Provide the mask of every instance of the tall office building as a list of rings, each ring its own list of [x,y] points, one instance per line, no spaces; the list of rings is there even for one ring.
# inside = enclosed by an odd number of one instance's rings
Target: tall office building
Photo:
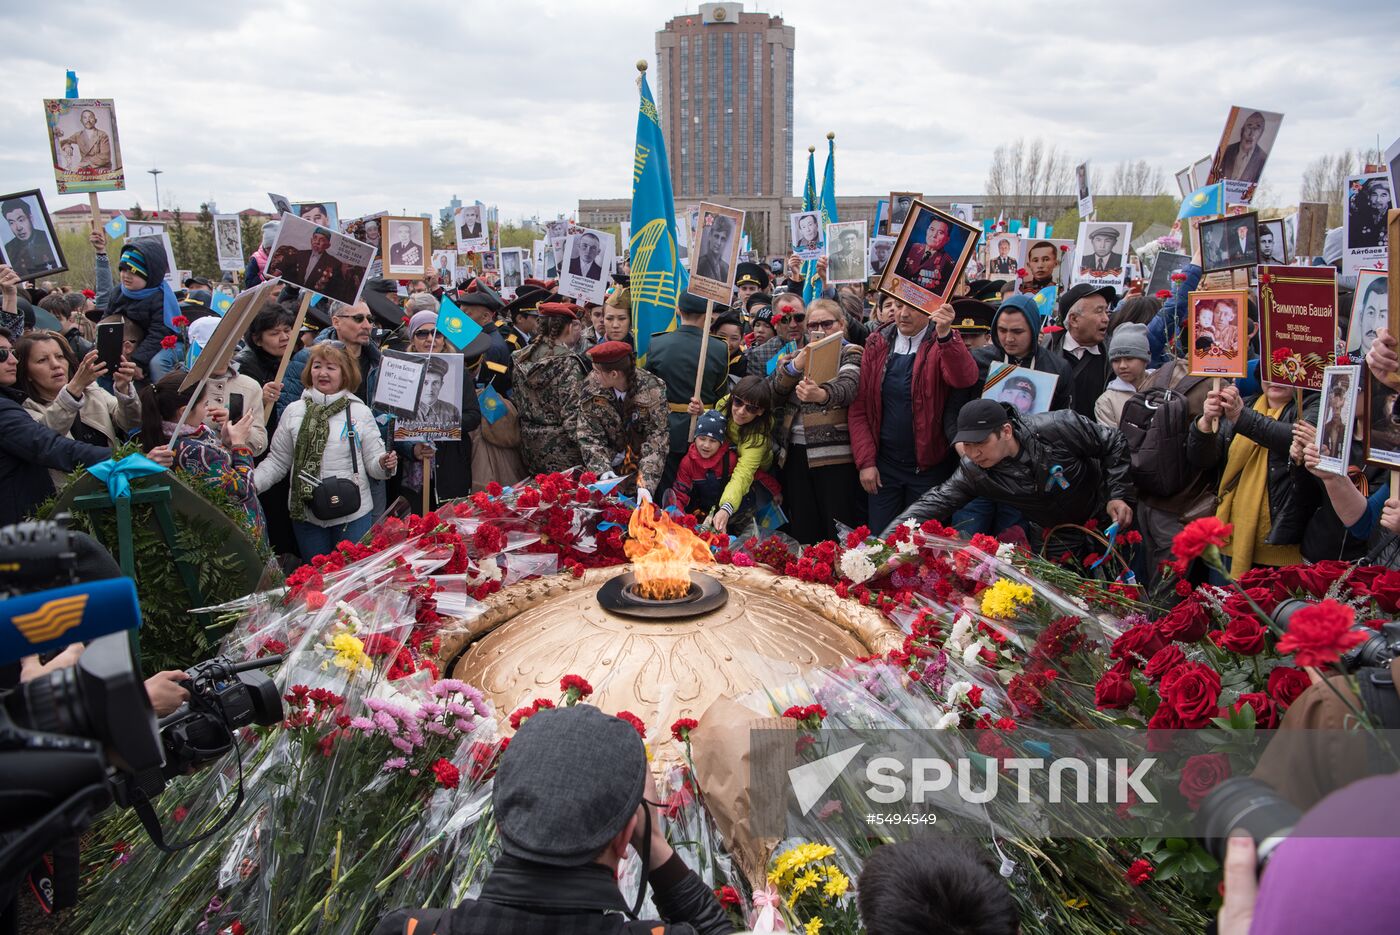
[[[795,30],[778,16],[744,12],[739,2],[700,3],[698,13],[674,17],[656,36],[658,71],[655,83],[676,198],[785,196],[793,194],[793,73]]]

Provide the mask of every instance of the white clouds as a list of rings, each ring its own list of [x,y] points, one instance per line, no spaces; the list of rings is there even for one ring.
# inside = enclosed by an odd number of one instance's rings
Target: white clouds
[[[190,208],[212,197],[224,210],[266,205],[265,191],[338,200],[344,217],[379,210],[435,211],[453,194],[500,204],[508,216],[571,210],[578,198],[627,195],[636,112],[635,60],[654,60],[655,30],[688,8],[681,3],[433,2],[151,2],[114,6],[93,1],[61,3],[62,16],[37,17],[31,5],[0,11],[0,29],[26,40],[11,47],[0,117],[0,178],[7,191],[42,186],[52,208],[78,201],[55,197],[39,100],[62,93],[64,68],[76,68],[84,95],[115,98],[130,188],[128,195],[103,195],[104,204],[154,203],[146,168],[162,168],[162,203]],[[895,188],[961,194],[981,192],[991,149],[1019,135],[1044,135],[1077,162],[1145,158],[1169,174],[1212,149],[1230,103],[1283,111],[1287,116],[1264,180],[1282,201],[1293,199],[1304,164],[1318,153],[1392,140],[1399,133],[1400,85],[1380,37],[1400,34],[1400,13],[1390,4],[1365,0],[1337,13],[1290,1],[1247,11],[1216,2],[1134,5],[806,0],[782,11],[797,32],[796,177],[800,185],[807,146],[837,132],[839,192],[872,195]]]

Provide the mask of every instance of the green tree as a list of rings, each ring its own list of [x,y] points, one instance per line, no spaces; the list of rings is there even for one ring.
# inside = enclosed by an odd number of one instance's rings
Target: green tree
[[[240,234],[245,264],[261,246],[262,233],[266,223],[263,219],[245,216],[240,218]]]

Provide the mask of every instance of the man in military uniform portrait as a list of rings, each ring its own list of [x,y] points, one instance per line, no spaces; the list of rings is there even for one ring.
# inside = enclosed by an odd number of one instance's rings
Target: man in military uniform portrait
[[[809,212],[798,215],[794,243],[794,252],[801,253],[805,251],[818,251],[822,248],[820,228],[820,216],[815,212]]]
[[[1012,238],[1005,236],[998,238],[996,248],[997,254],[990,262],[990,273],[994,275],[1007,276],[1014,276],[1017,269],[1017,258],[1011,254]]]
[[[1115,227],[1101,227],[1092,231],[1089,238],[1093,253],[1086,255],[1081,263],[1080,275],[1099,275],[1120,274],[1123,269],[1123,255],[1112,251],[1121,235]]]
[[[1350,197],[1348,208],[1348,232],[1347,249],[1380,247],[1387,244],[1386,218],[1391,202],[1390,184],[1385,177],[1379,176],[1366,180]]]
[[[840,230],[835,250],[830,257],[828,275],[831,280],[839,282],[862,280],[866,274],[866,259],[863,249],[863,238],[860,230],[852,227],[845,227]]]
[[[4,200],[0,208],[12,236],[2,245],[9,264],[23,281],[60,267],[47,233],[35,226],[33,210],[28,201],[19,198]]]
[[[415,231],[420,225],[408,222],[391,223],[394,237],[390,247],[390,266],[423,267],[423,248],[413,237]]]
[[[433,356],[428,359],[423,378],[422,389],[414,421],[447,425],[459,424],[461,420],[460,408],[442,397],[447,384],[451,369],[448,361],[441,357]]]
[[[956,258],[945,250],[951,237],[952,224],[936,216],[930,220],[926,231],[924,244],[910,244],[906,250],[896,270],[897,275],[930,292],[941,295],[956,264]]]

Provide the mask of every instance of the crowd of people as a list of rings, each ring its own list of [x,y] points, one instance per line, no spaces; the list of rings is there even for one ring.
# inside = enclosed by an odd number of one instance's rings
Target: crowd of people
[[[0,430],[0,475],[12,481],[0,522],[26,517],[78,465],[95,463],[129,443],[225,491],[286,561],[308,560],[343,538],[358,538],[397,496],[436,503],[537,474],[576,468],[620,479],[622,494],[655,499],[736,537],[781,530],[805,545],[862,525],[887,534],[901,523],[936,519],[959,529],[1071,555],[1095,527],[1143,544],[1131,568],[1140,583],[1155,583],[1173,537],[1191,518],[1214,513],[1238,530],[1228,554],[1234,577],[1256,566],[1394,554],[1400,504],[1388,499],[1380,470],[1364,466],[1359,439],[1317,438],[1318,396],[1259,379],[1255,346],[1249,377],[1220,387],[1189,374],[1181,345],[1186,297],[1203,277],[1199,255],[1158,296],[1081,284],[1064,290],[1048,312],[1010,279],[959,281],[952,300],[930,314],[862,283],[826,287],[806,301],[799,259],[738,265],[733,304],[706,316],[706,303],[682,294],[673,329],[651,336],[645,357],[637,357],[625,259],[602,305],[579,304],[540,279],[503,296],[492,273],[458,282],[370,280],[356,305],[316,301],[295,335],[299,294],[284,286],[256,314],[230,367],[207,382],[200,400],[178,386],[218,321],[208,281],[193,279],[172,290],[160,241],[138,238],[122,246],[113,275],[104,234],[94,231],[96,289],[83,292],[21,284],[12,270],[0,267]],[[460,400],[442,401],[447,418],[461,421],[460,441],[394,443],[389,415],[372,407],[384,349],[462,355],[469,380]],[[482,333],[462,350],[436,330],[444,296],[473,319]],[[812,380],[809,344],[841,334],[836,371]],[[113,369],[99,361],[95,330],[105,323],[123,328],[122,363]],[[1053,376],[1053,391],[1017,376],[991,395],[984,387],[1004,365]],[[1354,446],[1351,477],[1319,471],[1317,459],[1348,441]],[[1393,339],[1380,330],[1369,359],[1378,375],[1394,370]],[[486,420],[476,397],[489,387],[505,406]],[[267,272],[254,254],[244,288]],[[1032,408],[1038,391],[1050,397],[1048,407]],[[1352,306],[1343,278],[1339,308]],[[1161,405],[1178,417],[1151,419]]]

